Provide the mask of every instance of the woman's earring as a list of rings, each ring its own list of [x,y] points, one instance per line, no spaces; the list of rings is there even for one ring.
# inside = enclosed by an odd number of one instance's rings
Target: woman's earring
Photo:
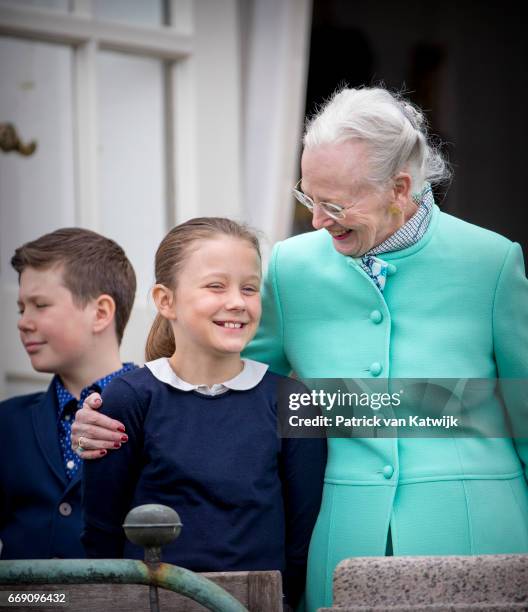
[[[401,209],[397,206],[395,202],[391,202],[389,205],[389,212],[394,215],[399,214],[401,213]]]

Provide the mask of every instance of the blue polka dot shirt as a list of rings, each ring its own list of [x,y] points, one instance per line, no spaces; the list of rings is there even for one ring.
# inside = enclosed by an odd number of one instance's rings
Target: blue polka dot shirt
[[[54,381],[58,404],[58,429],[60,448],[67,478],[70,479],[76,474],[82,461],[71,448],[71,428],[77,409],[81,408],[83,403],[87,396],[94,392],[101,392],[108,384],[114,378],[138,367],[132,363],[125,363],[122,368],[96,381],[82,390],[79,401],[65,388],[59,376],[55,376]]]

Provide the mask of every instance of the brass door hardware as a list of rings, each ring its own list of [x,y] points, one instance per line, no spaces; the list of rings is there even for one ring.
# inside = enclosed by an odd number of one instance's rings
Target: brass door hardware
[[[24,156],[29,156],[33,154],[37,147],[37,141],[32,141],[25,144],[21,141],[14,125],[10,123],[0,123],[0,149],[4,152],[8,152],[15,151]]]

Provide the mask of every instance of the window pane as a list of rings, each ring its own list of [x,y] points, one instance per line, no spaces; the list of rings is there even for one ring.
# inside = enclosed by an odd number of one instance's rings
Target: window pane
[[[99,177],[103,232],[117,240],[126,250],[136,270],[138,278],[138,304],[145,303],[146,295],[153,282],[153,263],[155,251],[165,232],[165,216],[166,212],[164,148],[163,87],[163,66],[160,60],[148,58],[140,58],[113,52],[100,52],[98,56],[98,97],[100,160]]]
[[[68,12],[69,9],[68,0],[0,0],[0,7],[16,7],[20,6],[41,9],[50,9],[64,12]]]
[[[163,25],[163,0],[94,0],[93,5],[94,16],[98,19],[146,26],[159,26]]]

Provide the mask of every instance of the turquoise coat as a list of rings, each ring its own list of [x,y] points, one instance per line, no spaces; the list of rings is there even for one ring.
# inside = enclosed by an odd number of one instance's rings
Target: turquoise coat
[[[257,335],[248,348],[248,356],[270,364],[275,372],[286,374],[293,370],[302,378],[360,378],[377,376],[395,378],[528,378],[528,288],[521,248],[505,238],[445,214],[436,207],[426,235],[412,247],[380,256],[391,264],[383,296],[353,258],[338,254],[325,230],[294,237],[275,245],[263,289],[263,319]],[[308,611],[332,604],[332,573],[339,560],[353,556],[384,555],[390,525],[395,555],[468,554],[528,552],[528,490],[525,471],[528,459],[528,442],[506,438],[454,438],[330,439],[323,500],[310,548],[306,596]]]

